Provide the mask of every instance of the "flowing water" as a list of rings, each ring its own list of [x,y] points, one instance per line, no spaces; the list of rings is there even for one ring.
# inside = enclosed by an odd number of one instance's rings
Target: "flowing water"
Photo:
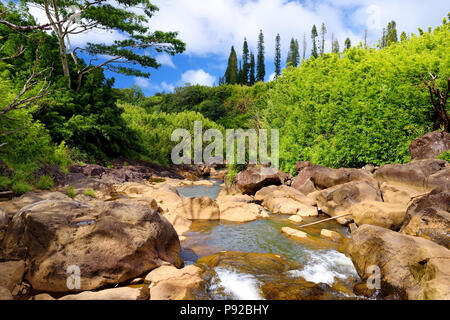
[[[352,297],[351,288],[359,278],[350,259],[339,251],[340,244],[319,236],[321,228],[337,231],[344,236],[348,236],[348,230],[334,221],[314,226],[305,230],[309,235],[311,239],[307,241],[294,239],[282,234],[280,230],[285,226],[294,228],[299,226],[287,220],[289,216],[277,215],[272,215],[268,218],[258,220],[247,223],[232,223],[212,221],[197,221],[192,224],[190,232],[186,234],[187,238],[182,244],[182,257],[187,265],[196,263],[198,259],[225,251],[248,253],[267,253],[280,256],[288,261],[292,261],[302,266],[283,273],[283,278],[279,281],[303,279],[311,283],[327,285],[334,288],[340,286],[342,297]],[[256,267],[248,271],[243,271],[231,266],[220,266],[214,267],[214,274],[210,282],[209,295],[215,299],[237,299],[256,300],[263,299],[261,275],[262,271]],[[179,193],[187,197],[193,197],[208,196],[215,199],[221,189],[219,180],[213,187],[195,186],[179,188]],[[315,221],[323,218],[305,218],[303,223]]]

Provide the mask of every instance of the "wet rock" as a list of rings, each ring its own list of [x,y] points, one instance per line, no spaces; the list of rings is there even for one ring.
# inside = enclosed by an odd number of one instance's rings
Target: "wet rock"
[[[444,160],[432,159],[420,160],[405,164],[395,164],[383,166],[376,170],[374,176],[380,183],[385,183],[389,185],[402,186],[419,190],[420,191],[425,191],[428,189],[427,184],[427,179],[432,175],[437,173],[445,168],[447,163]]]
[[[72,295],[67,295],[57,300],[149,300],[149,289],[146,287],[135,288],[127,287],[122,287],[118,288],[107,289],[95,292],[93,291],[86,291],[78,294]]]
[[[413,160],[428,159],[433,159],[440,155],[444,152],[450,149],[450,134],[446,132],[432,132],[416,139],[411,143],[409,147],[411,156]]]
[[[147,275],[144,282],[150,284],[150,300],[191,300],[203,296],[205,291],[205,280],[201,278],[201,268],[191,265],[180,269],[178,269],[172,266],[162,266],[154,270]]]
[[[424,238],[435,242],[450,249],[450,190],[446,189],[437,189],[429,194],[415,200],[408,209],[404,223],[400,231],[405,234]]]
[[[375,201],[364,201],[352,206],[349,210],[345,211],[347,213],[352,213],[353,219],[357,225],[369,224],[393,230],[399,230],[405,218],[407,206],[403,204],[390,203]]]
[[[332,187],[321,191],[316,197],[318,205],[324,213],[332,217],[345,213],[343,211],[350,209],[355,204],[365,201],[382,201],[381,197],[381,193],[378,187],[378,184],[370,180],[368,181],[355,181]]]
[[[202,197],[200,198],[189,198],[183,199],[180,205],[172,212],[176,215],[184,217],[190,220],[220,220],[220,212],[219,207],[215,201],[208,197]]]
[[[303,218],[301,216],[297,215],[292,215],[288,220],[294,223],[299,223],[303,222]]]
[[[303,239],[307,239],[308,237],[307,233],[303,232],[299,230],[287,227],[283,227],[281,230],[281,232],[295,238]]]
[[[133,201],[97,203],[94,207],[72,200],[61,201],[45,200],[24,208],[16,214],[11,222],[3,243],[4,253],[9,256],[18,256],[26,259],[28,270],[25,277],[35,290],[51,292],[67,292],[68,267],[77,266],[81,273],[81,290],[92,290],[106,285],[121,283],[132,279],[161,265],[165,262],[180,265],[180,244],[176,232],[167,220],[149,207],[143,206]]]
[[[13,291],[15,287],[21,283],[25,272],[25,262],[22,260],[18,261],[12,261],[0,262],[0,287],[3,287],[7,289],[11,292]]]
[[[280,185],[282,182],[279,171],[272,168],[266,167],[250,167],[245,170],[237,174],[234,180],[237,188],[244,194],[254,195],[257,191],[266,186],[271,185]]]
[[[341,242],[343,241],[343,236],[337,232],[326,229],[322,229],[320,235],[323,237],[328,238],[334,241]]]
[[[392,294],[413,300],[427,299],[431,300],[440,299],[448,300],[450,296],[450,250],[431,241],[421,238],[398,233],[387,229],[369,225],[363,225],[351,234],[351,238],[346,244],[345,248],[346,254],[351,258],[362,281],[366,282],[372,274],[366,270],[370,266],[376,266],[380,268],[381,282],[381,291],[384,296]]]
[[[0,287],[0,300],[13,300],[13,297],[9,290],[1,286]]]

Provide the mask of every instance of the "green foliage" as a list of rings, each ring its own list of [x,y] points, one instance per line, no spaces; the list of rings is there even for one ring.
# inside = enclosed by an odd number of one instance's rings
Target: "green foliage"
[[[71,186],[69,186],[66,191],[67,196],[71,198],[74,198],[76,195],[76,193],[73,187]]]
[[[436,158],[443,160],[444,160],[448,162],[450,162],[450,150],[444,152]]]
[[[225,83],[228,84],[237,84],[239,80],[238,73],[238,67],[237,56],[234,47],[232,46],[225,75]]]
[[[171,137],[174,130],[179,128],[188,130],[191,134],[192,140],[194,136],[194,121],[202,121],[203,130],[214,128],[223,131],[223,128],[195,111],[186,111],[178,113],[164,113],[166,112],[154,113],[148,112],[143,108],[124,103],[120,105],[124,109],[123,118],[138,134],[143,147],[142,155],[144,156],[144,159],[154,161],[163,165],[169,165],[170,163],[172,149],[180,142],[171,142]]]
[[[91,189],[86,189],[83,194],[86,196],[88,196],[92,198],[95,198],[95,191]]]
[[[264,82],[265,80],[265,76],[266,72],[265,67],[265,50],[264,39],[264,35],[262,30],[261,29],[258,37],[257,50],[258,48],[257,57],[256,78],[257,83],[258,82]]]
[[[38,189],[45,190],[49,190],[54,186],[54,182],[52,177],[48,175],[44,175],[40,177],[38,183],[37,181],[36,186]]]
[[[6,191],[10,189],[11,184],[11,180],[9,178],[2,176],[0,176],[0,192],[2,191]]]
[[[428,93],[422,86],[423,78],[429,71],[438,76],[440,86],[444,87],[450,68],[449,43],[450,33],[448,24],[436,29],[432,34],[426,32],[420,37],[414,37],[406,42],[394,44],[382,50],[354,48],[345,51],[342,58],[334,54],[326,54],[316,59],[310,59],[299,68],[288,68],[283,72],[283,76],[274,82],[273,89],[269,91],[264,117],[267,127],[280,128],[280,167],[287,171],[292,170],[297,160],[309,160],[315,163],[332,167],[359,167],[369,163],[380,165],[393,162],[403,163],[410,160],[408,145],[414,139],[432,130],[433,120],[433,111]]]
[[[33,188],[28,184],[24,182],[19,181],[14,183],[13,182],[12,188],[11,188],[15,195],[18,196],[19,196],[25,193],[32,191]]]

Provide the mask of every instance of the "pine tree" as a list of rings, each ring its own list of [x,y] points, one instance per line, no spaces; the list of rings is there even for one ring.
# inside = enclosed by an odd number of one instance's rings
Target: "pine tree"
[[[249,83],[251,86],[255,84],[256,81],[255,76],[255,57],[253,53],[251,51],[250,56],[250,68]]]
[[[262,30],[260,30],[260,33],[258,39],[258,44],[257,65],[257,70],[256,81],[260,81],[264,82],[265,76],[265,65],[264,56],[265,52],[264,43],[264,36]]]
[[[345,43],[344,45],[345,49],[350,49],[351,47],[351,42],[350,38],[346,38]]]
[[[318,36],[317,29],[315,25],[314,24],[312,30],[311,34],[311,38],[313,43],[312,53],[311,51],[311,56],[316,58],[318,57],[318,53],[317,48],[316,39]]]
[[[238,69],[237,56],[235,51],[234,46],[232,46],[229,58],[228,63],[227,69],[225,75],[225,80],[226,84],[237,84],[238,82]]]
[[[326,27],[324,23],[322,23],[320,34],[321,34],[321,41],[320,54],[323,55],[325,51],[325,37],[327,33],[327,31]]]
[[[239,61],[238,78],[238,84],[242,85],[244,80],[244,76],[242,66],[242,61]]]
[[[299,46],[298,41],[293,38],[292,37],[289,50],[287,58],[287,66],[292,66],[297,67],[299,64],[300,55],[299,52]]]
[[[250,60],[248,44],[246,38],[244,38],[243,53],[243,58],[242,56],[243,61],[243,65],[242,70],[243,73],[242,78],[243,76],[242,83],[244,85],[248,85],[249,83],[250,62],[249,60]]]
[[[281,45],[280,43],[281,39],[279,34],[278,33],[276,37],[275,56],[275,70],[276,78],[278,78],[281,74]]]
[[[334,38],[334,34],[332,34],[332,52],[335,53],[340,53],[340,48],[338,40]]]
[[[396,22],[394,21],[390,21],[392,22],[388,23],[387,31],[387,35],[386,44],[388,46],[394,43],[397,43],[398,41],[397,31],[396,26]]]

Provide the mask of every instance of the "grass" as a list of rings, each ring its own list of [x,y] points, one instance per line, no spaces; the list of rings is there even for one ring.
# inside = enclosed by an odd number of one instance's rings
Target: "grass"
[[[21,195],[27,192],[29,192],[33,190],[33,189],[30,185],[25,182],[21,181],[16,181],[18,182],[14,182],[12,186],[12,191],[13,191],[15,195]]]
[[[69,186],[66,191],[67,196],[71,198],[74,198],[76,195],[74,188],[71,186]]]
[[[87,189],[84,191],[84,195],[88,196],[92,198],[95,198],[95,191],[91,189]]]
[[[52,177],[48,175],[44,175],[40,177],[39,180],[36,185],[36,188],[43,190],[50,190],[54,185],[54,181]]]

